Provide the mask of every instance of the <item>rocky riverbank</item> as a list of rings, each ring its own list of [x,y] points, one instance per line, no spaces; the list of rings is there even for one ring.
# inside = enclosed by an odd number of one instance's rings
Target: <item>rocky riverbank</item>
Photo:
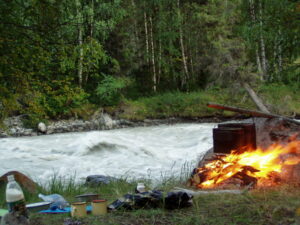
[[[57,133],[78,132],[97,130],[105,130],[125,128],[129,127],[150,126],[158,125],[163,124],[170,124],[188,122],[217,122],[224,121],[225,118],[210,117],[204,118],[173,118],[175,117],[164,119],[147,119],[140,121],[132,121],[118,118],[114,118],[106,113],[99,113],[93,116],[90,120],[74,119],[55,121],[51,121],[46,125],[43,123],[39,123],[35,129],[31,129],[24,127],[23,121],[25,116],[23,115],[12,117],[5,119],[3,123],[5,128],[0,128],[0,138],[10,137],[33,136],[51,134]]]

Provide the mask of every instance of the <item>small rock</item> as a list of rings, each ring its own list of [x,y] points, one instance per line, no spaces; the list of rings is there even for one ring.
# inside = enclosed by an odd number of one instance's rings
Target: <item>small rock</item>
[[[99,108],[101,109],[98,109],[98,110],[93,113],[95,114],[93,114],[91,119],[94,120],[100,119],[102,117],[103,113],[103,109]]]
[[[91,175],[86,178],[86,184],[89,185],[94,185],[109,184],[109,183],[117,181],[117,179],[113,177],[101,175]]]
[[[47,132],[47,128],[45,124],[46,123],[41,122],[39,123],[38,124],[38,131],[42,133],[46,133]]]
[[[133,127],[135,124],[132,122],[128,120],[122,119],[121,119],[117,121],[117,125],[122,126],[126,126]]]
[[[100,119],[99,120],[100,127],[106,129],[111,129],[115,126],[115,122],[109,115],[104,113]]]
[[[24,129],[23,133],[22,131],[22,136],[35,136],[36,134],[33,129]]]
[[[4,138],[8,137],[8,134],[4,131],[0,129],[0,138]]]

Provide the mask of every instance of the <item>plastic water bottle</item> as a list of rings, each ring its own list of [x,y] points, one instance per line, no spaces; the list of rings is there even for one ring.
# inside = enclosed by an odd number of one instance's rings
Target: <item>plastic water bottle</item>
[[[50,208],[53,209],[57,208],[62,209],[69,205],[69,204],[62,196],[58,194],[44,195],[40,193],[38,196],[44,201],[49,202],[51,202]]]
[[[14,178],[14,175],[9,175],[11,176],[7,176],[8,182],[6,189],[6,200],[8,207],[9,212],[17,213],[18,215],[22,215],[26,217],[28,217],[28,213],[26,208],[24,194],[21,188]]]

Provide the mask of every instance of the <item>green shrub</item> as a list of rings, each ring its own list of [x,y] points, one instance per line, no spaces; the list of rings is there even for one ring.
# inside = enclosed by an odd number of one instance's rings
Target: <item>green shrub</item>
[[[99,103],[104,106],[108,106],[117,105],[120,101],[122,97],[122,90],[129,86],[131,84],[131,80],[127,78],[120,77],[116,78],[110,75],[105,75],[104,78],[99,84],[96,90],[96,94],[99,98]]]
[[[71,116],[80,119],[88,120],[95,112],[97,108],[97,106],[93,104],[89,103],[85,103],[75,108],[71,108],[70,111]]]
[[[45,121],[52,119],[57,119],[68,118],[74,115],[73,110],[77,108],[80,108],[87,103],[87,99],[88,95],[81,89],[77,87],[72,86],[71,82],[67,80],[54,80],[52,83],[48,84],[39,85],[39,88],[36,87],[36,90],[23,96],[21,100],[26,107],[23,108],[22,113],[28,115],[24,122],[25,126],[29,128],[36,128],[38,122]]]

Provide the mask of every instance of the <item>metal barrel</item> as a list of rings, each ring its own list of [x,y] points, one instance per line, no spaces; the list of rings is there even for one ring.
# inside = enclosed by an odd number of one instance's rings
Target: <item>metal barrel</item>
[[[257,148],[256,141],[256,128],[254,123],[226,123],[224,124],[218,124],[218,125],[219,128],[223,127],[234,128],[241,128],[244,130],[245,146],[248,149],[255,149]]]
[[[244,129],[242,128],[221,127],[217,128],[213,128],[213,138],[214,152],[217,153],[229,153],[233,150],[237,150],[238,151],[242,149],[245,145]]]

